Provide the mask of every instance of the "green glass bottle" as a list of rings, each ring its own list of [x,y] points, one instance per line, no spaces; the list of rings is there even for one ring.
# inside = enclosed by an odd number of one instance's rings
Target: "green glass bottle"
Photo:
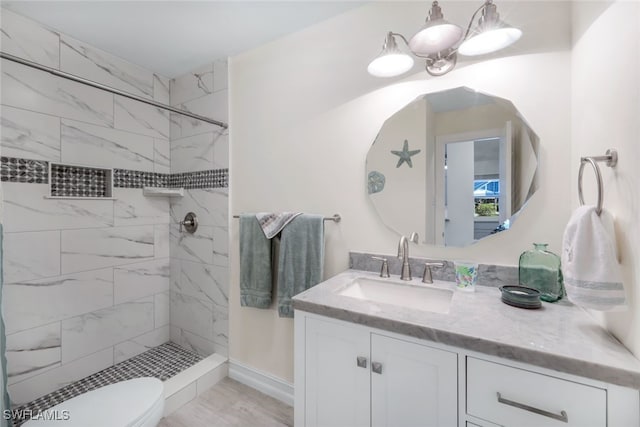
[[[537,289],[542,293],[540,297],[543,301],[552,302],[557,301],[563,297],[564,293],[563,279],[560,267],[561,262],[559,256],[547,250],[547,244],[534,243],[534,249],[523,252],[520,257],[519,262],[519,285]]]

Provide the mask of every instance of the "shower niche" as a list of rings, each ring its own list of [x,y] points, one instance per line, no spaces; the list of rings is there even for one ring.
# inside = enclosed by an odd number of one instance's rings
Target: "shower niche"
[[[99,168],[85,166],[54,163],[50,163],[49,168],[50,185],[49,198],[99,199],[113,199],[113,169]]]

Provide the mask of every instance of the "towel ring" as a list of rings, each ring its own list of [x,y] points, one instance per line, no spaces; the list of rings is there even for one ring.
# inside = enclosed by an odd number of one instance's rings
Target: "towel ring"
[[[606,162],[606,165],[610,167],[615,167],[617,163],[618,157],[617,151],[614,149],[608,149],[605,156],[582,157],[578,177],[578,194],[581,207],[585,204],[584,199],[582,181],[585,164],[589,163],[593,168],[596,176],[597,184],[597,201],[596,212],[599,217],[602,214],[604,194],[602,176],[600,169],[597,163],[602,161]]]
[[[592,158],[589,157],[582,159],[579,171],[578,178],[578,192],[580,204],[581,206],[585,205],[583,194],[582,179],[583,175],[584,167],[587,163],[590,163],[594,169],[597,181],[597,201],[596,212],[599,217],[602,211],[603,203],[603,186],[601,174],[600,169],[596,162]]]

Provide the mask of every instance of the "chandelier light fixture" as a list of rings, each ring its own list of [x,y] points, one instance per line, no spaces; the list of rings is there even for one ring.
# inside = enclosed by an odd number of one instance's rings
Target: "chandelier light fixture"
[[[455,67],[457,60],[457,55],[472,56],[481,55],[494,52],[504,48],[516,42],[522,36],[522,31],[505,23],[501,20],[493,0],[485,0],[484,4],[474,12],[467,27],[466,32],[459,26],[446,21],[437,0],[433,2],[424,26],[408,41],[401,33],[388,32],[386,36],[382,51],[368,66],[368,72],[377,77],[393,77],[403,74],[412,68],[414,62],[412,57],[398,48],[395,37],[400,37],[409,48],[414,56],[425,59],[426,71],[433,76],[440,76],[446,74]],[[472,28],[476,16],[481,12],[476,26]]]

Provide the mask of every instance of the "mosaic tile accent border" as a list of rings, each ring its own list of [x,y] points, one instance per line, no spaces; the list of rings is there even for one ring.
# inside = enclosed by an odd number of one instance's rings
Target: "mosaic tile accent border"
[[[208,170],[174,174],[171,173],[169,187],[181,187],[187,189],[210,188],[221,188],[228,187],[228,169],[218,169],[214,170]]]
[[[171,175],[167,174],[141,171],[122,169],[114,169],[114,187],[125,188],[141,188],[145,186],[156,187],[167,187],[169,184],[169,176]]]
[[[95,198],[112,196],[111,183],[111,170],[95,168],[73,166],[51,163],[51,191],[49,195],[59,197],[88,197]]]
[[[187,189],[222,188],[228,188],[228,169],[215,169],[173,174],[168,174],[115,168],[113,172],[113,176],[109,178],[105,176],[104,182],[113,179],[113,187],[124,188],[141,188],[145,186],[162,187],[181,187]],[[110,169],[66,165],[54,163],[52,168],[56,168],[52,178],[52,196],[85,197],[112,197],[106,189],[104,196],[99,188],[103,180],[101,173]],[[36,183],[43,184],[49,184],[49,162],[45,161],[6,157],[2,156],[0,167],[0,180],[4,182]]]
[[[0,181],[5,182],[33,183],[40,184],[48,184],[49,173],[47,161],[8,157],[2,156],[0,159]]]
[[[18,414],[23,411],[30,411],[34,416],[38,413],[86,392],[111,384],[130,379],[144,377],[154,377],[164,381],[202,360],[202,357],[173,343],[169,342],[149,350],[143,353],[66,386],[15,409]],[[24,419],[14,420],[14,426],[19,426],[28,420]]]

